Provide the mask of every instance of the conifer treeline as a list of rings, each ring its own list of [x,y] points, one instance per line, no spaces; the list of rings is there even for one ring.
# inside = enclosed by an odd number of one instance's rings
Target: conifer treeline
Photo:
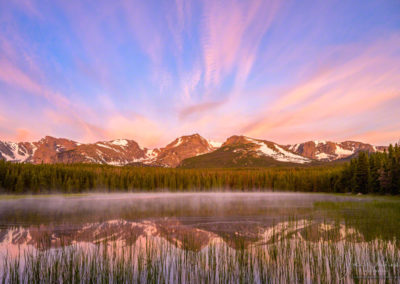
[[[393,147],[391,144],[386,152],[369,154],[365,152],[359,153],[358,157],[351,160],[349,164],[347,164],[343,171],[336,187],[342,192],[364,193],[387,194],[391,194],[395,195],[400,194],[400,148],[398,144]]]
[[[389,152],[372,154],[362,153],[348,164],[320,167],[244,169],[185,169],[125,167],[119,167],[100,165],[78,164],[44,164],[40,165],[20,164],[0,161],[0,193],[45,193],[52,192],[71,193],[103,190],[108,192],[119,191],[158,191],[162,190],[175,191],[204,191],[227,190],[252,191],[259,190],[279,190],[313,192],[340,192],[394,194],[400,194],[400,150],[397,145],[389,148]]]
[[[340,174],[342,168],[315,168],[245,169],[182,169],[142,167],[119,167],[100,165],[78,164],[56,164],[52,165],[46,164],[39,165],[23,164],[18,164],[7,162],[0,162],[0,191],[7,193],[35,193],[58,192],[67,193],[105,190],[110,192],[117,191],[192,191],[237,190],[246,191],[271,189],[282,190],[315,191],[330,191],[332,187],[332,177]]]

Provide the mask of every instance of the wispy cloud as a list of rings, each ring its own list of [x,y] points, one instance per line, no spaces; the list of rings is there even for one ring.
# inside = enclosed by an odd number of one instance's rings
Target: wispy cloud
[[[204,102],[199,104],[188,106],[181,110],[179,115],[180,119],[184,119],[188,117],[189,116],[195,116],[203,112],[209,112],[223,104],[223,101],[219,101],[213,102],[215,101],[212,101],[208,102]]]
[[[191,1],[176,0],[172,2],[126,0],[92,2],[19,0],[0,2],[0,99],[0,139],[36,139],[43,135],[65,136],[82,142],[119,138],[132,138],[147,146],[161,146],[178,135],[198,132],[207,137],[222,140],[231,134],[243,134],[285,143],[296,142],[314,138],[337,140],[346,139],[360,139],[376,143],[392,141],[390,137],[398,134],[391,121],[399,120],[400,94],[399,19],[391,3],[370,2],[364,5],[351,2],[337,4],[336,0],[321,4],[266,0],[232,1],[217,0]],[[365,17],[373,12],[375,17]]]
[[[250,71],[262,37],[275,17],[278,7],[278,2],[252,1],[233,1],[228,4],[224,1],[206,1],[203,22],[202,42],[203,50],[205,73],[205,86],[218,85],[225,77],[233,72],[237,73],[237,78],[241,81],[245,81]]]
[[[273,104],[265,105],[265,115],[260,114],[255,120],[244,127],[243,131],[249,135],[264,136],[268,133],[276,133],[287,129],[286,139],[290,140],[291,131],[294,126],[301,126],[310,128],[322,121],[324,124],[315,127],[315,132],[319,134],[328,123],[337,125],[339,129],[348,122],[349,117],[365,117],[377,107],[394,99],[400,100],[400,83],[396,80],[400,75],[400,59],[395,56],[399,45],[399,36],[393,36],[390,40],[386,38],[366,48],[364,52],[359,52],[360,48],[353,49],[354,54],[345,60],[339,59],[337,54],[335,59],[326,62],[326,67],[322,70],[318,68],[316,73],[295,86],[290,90],[281,94]],[[333,128],[330,136],[337,135],[338,128]],[[343,52],[349,51],[347,48],[343,48]],[[393,109],[393,118],[397,115]]]

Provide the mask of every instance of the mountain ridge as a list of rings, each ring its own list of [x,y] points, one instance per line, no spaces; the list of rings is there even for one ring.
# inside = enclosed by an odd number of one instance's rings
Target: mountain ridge
[[[129,165],[169,167],[196,167],[200,165],[207,166],[264,166],[282,164],[313,164],[317,162],[329,162],[342,160],[357,155],[359,151],[376,152],[384,151],[387,146],[376,146],[366,143],[354,141],[333,142],[329,141],[308,141],[296,144],[285,145],[266,140],[253,138],[241,135],[235,135],[228,137],[224,143],[208,140],[196,133],[196,134],[180,136],[163,147],[151,149],[141,146],[133,139],[119,139],[107,141],[100,141],[93,143],[81,143],[64,138],[56,138],[48,135],[36,142],[10,142],[0,141],[0,159],[8,161],[37,164],[46,163],[87,163],[104,164],[120,166]]]

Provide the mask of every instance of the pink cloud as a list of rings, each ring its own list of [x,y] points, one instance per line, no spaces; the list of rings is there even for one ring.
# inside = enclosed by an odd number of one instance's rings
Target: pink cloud
[[[6,60],[2,59],[4,60],[0,60],[0,80],[7,84],[14,86],[29,92],[37,95],[44,94],[42,87],[23,72],[18,68]]]
[[[384,129],[368,131],[361,134],[351,136],[351,139],[354,140],[359,141],[359,140],[363,141],[367,141],[376,145],[383,145],[394,144],[400,142],[400,125],[397,125],[397,127],[392,129],[384,128]]]
[[[189,24],[193,21],[190,1],[175,0],[175,5],[161,5],[163,17],[154,21],[152,7],[145,1],[125,1],[92,6],[83,2],[59,2],[61,10],[65,12],[75,34],[82,44],[89,63],[76,56],[77,70],[89,84],[103,94],[100,111],[90,104],[79,101],[79,94],[60,93],[51,88],[35,56],[35,52],[12,25],[6,36],[0,35],[0,81],[15,90],[16,94],[22,94],[46,100],[42,117],[35,118],[34,123],[26,107],[18,105],[19,118],[10,118],[3,114],[0,120],[4,137],[32,139],[41,135],[60,133],[83,142],[93,142],[100,139],[131,138],[148,147],[160,146],[179,135],[197,132],[211,138],[223,139],[233,134],[241,134],[283,142],[297,142],[313,138],[338,140],[354,138],[369,139],[373,142],[390,141],[390,135],[398,135],[397,130],[384,128],[380,131],[376,129],[388,115],[394,120],[400,120],[398,108],[400,101],[400,60],[398,54],[400,35],[383,35],[377,42],[337,46],[324,49],[324,53],[315,55],[319,64],[314,62],[301,63],[300,71],[295,69],[284,87],[271,83],[254,91],[259,85],[247,84],[249,75],[266,76],[264,72],[254,72],[255,66],[268,65],[271,58],[277,55],[272,66],[279,68],[299,58],[300,52],[286,48],[274,53],[266,46],[261,56],[259,48],[261,41],[274,22],[281,19],[280,11],[282,2],[254,0],[246,1],[203,1],[204,10],[196,10],[204,13],[199,26],[200,40],[200,52],[192,62],[191,57],[182,53],[187,35],[191,32]],[[162,115],[152,115],[148,110],[157,105],[143,105],[145,115],[118,110],[113,97],[117,73],[98,55],[104,52],[105,56],[116,56],[114,47],[126,41],[126,37],[134,38],[138,46],[148,58],[151,71],[148,79],[158,85],[160,94],[171,96],[166,99],[171,105],[162,106]],[[33,1],[21,0],[15,4],[32,17],[39,16]],[[115,35],[111,44],[103,28],[103,22]],[[172,44],[175,63],[165,62]],[[154,94],[146,94],[146,87],[138,86],[140,90],[152,101]],[[271,48],[275,51],[285,45],[273,43]],[[304,48],[313,41],[308,40],[298,42]],[[169,70],[170,64],[179,71],[175,74]],[[88,18],[87,8],[94,9]],[[125,24],[128,29],[121,29]]]
[[[5,59],[0,59],[0,81],[1,81],[17,89],[25,91],[36,96],[45,98],[55,104],[59,106],[67,106],[71,104],[68,99],[60,93],[52,91],[41,84],[31,75],[22,71],[19,67],[9,61]],[[38,67],[34,65],[34,69],[38,69]],[[30,64],[35,65],[31,60]]]
[[[170,9],[170,11],[167,11],[167,16],[168,26],[170,30],[176,46],[177,50],[178,55],[183,49],[183,37],[185,32],[187,32],[187,28],[190,24],[191,20],[191,1],[179,0],[175,0],[175,9]]]
[[[221,101],[211,101],[209,102],[205,102],[189,106],[184,108],[180,111],[179,116],[180,119],[184,119],[190,116],[195,116],[200,113],[200,114],[204,112],[208,112],[218,107],[225,102]]]
[[[162,31],[162,27],[158,25],[156,21],[153,21],[149,15],[150,13],[149,9],[146,4],[146,2],[140,1],[123,1],[121,7],[128,22],[129,26],[139,45],[142,49],[149,57],[155,65],[159,66],[162,58],[164,46],[164,41]]]
[[[203,71],[201,67],[196,66],[190,71],[185,71],[180,73],[182,73],[180,77],[182,78],[180,83],[181,83],[182,94],[180,98],[181,99],[185,102],[189,102],[192,100],[192,96],[198,86],[199,85],[202,78]]]
[[[400,75],[400,60],[395,57],[396,47],[399,43],[398,37],[394,37],[389,41],[385,38],[385,46],[378,42],[359,55],[341,63],[338,61],[328,62],[326,68],[292,87],[290,91],[282,93],[274,103],[266,105],[264,109],[265,115],[261,113],[244,127],[242,131],[250,135],[262,137],[271,133],[284,132],[291,133],[294,127],[306,126],[310,128],[314,128],[317,133],[323,130],[324,126],[323,122],[327,125],[335,123],[342,127],[347,119],[355,117],[365,117],[379,106],[395,99],[400,99],[400,83],[397,79]],[[332,133],[339,130],[332,128]],[[393,110],[393,115],[395,116],[397,111]]]
[[[205,81],[205,86],[218,85],[224,77],[232,72],[236,67],[238,71],[238,78],[244,81],[251,69],[254,59],[254,53],[256,53],[260,40],[268,28],[276,14],[278,7],[278,2],[271,2],[267,4],[262,1],[231,1],[228,6],[225,1],[206,1],[202,41],[204,57]]]
[[[35,135],[30,131],[26,129],[18,129],[17,128],[15,137],[17,141],[29,141],[33,139],[34,139]]]

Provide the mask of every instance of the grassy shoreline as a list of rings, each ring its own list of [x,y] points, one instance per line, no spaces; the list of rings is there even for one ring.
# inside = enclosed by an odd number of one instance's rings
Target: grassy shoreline
[[[50,193],[46,194],[0,194],[0,201],[8,200],[25,199],[46,198],[57,197],[69,198],[80,197],[89,196],[89,194],[87,193]]]
[[[347,197],[365,198],[366,199],[372,198],[376,200],[383,200],[400,201],[400,195],[389,195],[367,194],[359,195],[361,194],[343,193],[312,192],[290,191],[278,191],[274,190],[266,191],[249,191],[245,192],[239,191],[187,191],[180,192],[172,191],[165,191],[159,190],[161,191],[146,192],[148,191],[129,191],[131,192],[121,191],[110,192],[104,191],[94,191],[79,193],[59,193],[57,192],[41,194],[34,194],[28,193],[14,194],[0,193],[0,201],[8,200],[42,198],[47,198],[60,197],[64,198],[87,197],[98,195],[128,194],[134,195],[147,194],[169,194],[173,195],[192,194],[238,194],[263,194],[261,193],[269,194],[271,193],[278,194],[282,193],[287,194],[296,194],[325,195]]]

